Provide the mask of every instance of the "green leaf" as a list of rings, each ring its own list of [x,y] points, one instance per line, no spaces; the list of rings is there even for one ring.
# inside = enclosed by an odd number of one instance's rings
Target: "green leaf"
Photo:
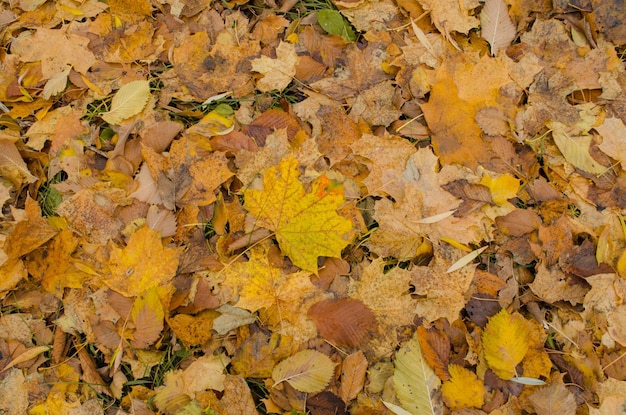
[[[288,382],[294,388],[302,392],[309,393],[316,393],[322,391],[328,384],[334,373],[335,364],[326,354],[312,350],[303,350],[282,361],[276,365],[271,376],[275,382],[274,386],[284,381]]]
[[[130,82],[121,87],[113,97],[111,105],[111,110],[105,113],[101,114],[101,118],[109,124],[118,124],[123,120],[131,117],[137,114],[143,110],[150,97],[150,91],[149,82],[145,80],[139,80]]]
[[[318,23],[327,33],[341,36],[346,40],[353,43],[356,39],[356,35],[347,20],[337,10],[325,9],[317,12],[317,17]]]
[[[440,393],[441,381],[426,362],[423,357],[420,345],[416,333],[396,354],[394,363],[395,367],[393,378],[393,382],[397,397],[403,408],[409,412],[416,415],[429,414],[443,414],[443,406]]]

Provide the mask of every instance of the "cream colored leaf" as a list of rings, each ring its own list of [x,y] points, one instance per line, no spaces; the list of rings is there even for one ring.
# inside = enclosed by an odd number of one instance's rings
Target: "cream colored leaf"
[[[101,118],[109,124],[118,124],[123,120],[131,117],[137,114],[143,110],[150,97],[150,91],[149,82],[144,80],[136,80],[128,83],[121,87],[113,97],[111,105],[111,110],[105,113],[101,114]]]
[[[491,52],[492,56],[496,56],[499,50],[507,46],[515,39],[516,33],[515,27],[508,13],[508,7],[504,0],[486,0],[480,15],[481,27],[481,37],[487,41],[491,46]]]
[[[71,69],[71,66],[68,65],[65,70],[60,72],[56,74],[46,82],[46,84],[44,87],[42,95],[45,100],[48,100],[51,96],[56,95],[66,89],[68,77]]]
[[[6,139],[0,139],[0,175],[1,175],[9,179],[15,187],[20,187],[24,182],[31,183],[38,179],[30,173],[27,166],[14,143]]]
[[[272,378],[275,382],[274,386],[284,381],[288,382],[294,388],[302,392],[311,393],[321,392],[328,384],[334,373],[335,363],[326,355],[320,352],[312,350],[303,350],[277,364],[272,373]]]
[[[414,414],[443,414],[443,407],[440,392],[441,381],[423,358],[420,344],[416,333],[401,349],[397,351],[394,362],[395,366],[393,377],[393,381],[397,397],[403,408]]]
[[[399,406],[389,402],[383,401],[382,401],[385,406],[392,412],[397,415],[413,415],[412,413],[406,410]]]
[[[259,79],[257,83],[257,88],[262,92],[267,92],[273,90],[277,90],[282,91],[290,83],[296,72],[297,55],[293,44],[285,42],[281,42],[276,49],[276,60],[266,56],[251,60],[252,70],[262,74],[263,78]]]
[[[462,257],[446,270],[446,274],[457,270],[465,266],[470,263],[482,253],[488,247],[486,246],[481,248],[477,249]]]
[[[566,130],[566,126],[559,122],[551,121],[546,124],[552,131],[552,136],[557,146],[563,155],[565,159],[575,167],[592,174],[601,175],[608,169],[595,160],[589,153],[589,148],[591,137],[581,136],[577,137],[573,137],[568,134]]]

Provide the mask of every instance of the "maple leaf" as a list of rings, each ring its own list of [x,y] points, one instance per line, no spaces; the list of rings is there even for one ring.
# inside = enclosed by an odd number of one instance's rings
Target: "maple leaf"
[[[281,91],[287,87],[296,73],[296,69],[297,55],[293,44],[285,42],[281,42],[276,49],[277,58],[275,59],[265,56],[252,60],[252,70],[260,73],[264,75],[257,83],[257,87],[260,91],[265,92],[273,90],[277,90]]]
[[[296,266],[316,274],[318,273],[317,258],[321,256],[340,257],[342,249],[350,243],[349,234],[352,228],[351,221],[338,215],[336,211],[344,202],[343,187],[334,185],[324,176],[313,182],[311,193],[306,193],[302,184],[298,179],[298,161],[291,156],[282,160],[279,165],[267,169],[263,177],[263,190],[248,190],[244,192],[245,206],[249,213],[256,217],[258,226],[274,231],[280,247],[284,254],[288,256]]]
[[[139,295],[153,287],[170,283],[176,272],[181,251],[177,249],[164,247],[161,241],[160,233],[144,226],[132,234],[128,243],[124,250],[114,246],[111,252],[109,266],[112,275],[104,281],[111,289],[125,296],[131,297]]]
[[[279,269],[271,266],[267,257],[269,246],[266,242],[250,248],[251,259],[245,263],[236,263],[229,266],[224,272],[225,276],[224,285],[231,287],[239,295],[235,306],[254,312],[261,310],[265,311],[269,320],[266,324],[280,328],[281,334],[288,334],[297,335],[301,338],[315,337],[315,325],[305,317],[311,302],[322,300],[322,292],[311,283],[308,272],[300,272],[293,274],[286,274]],[[291,330],[296,330],[296,333],[287,333]]]

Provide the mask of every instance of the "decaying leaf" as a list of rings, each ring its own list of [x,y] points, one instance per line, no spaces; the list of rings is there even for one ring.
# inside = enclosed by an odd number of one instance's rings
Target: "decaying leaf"
[[[329,357],[322,353],[314,350],[303,350],[277,364],[272,373],[272,379],[275,381],[274,386],[285,381],[298,390],[302,392],[313,393],[323,390],[328,384],[334,372],[335,365]]]
[[[0,174],[10,180],[15,188],[20,188],[23,183],[32,183],[38,179],[32,175],[14,143],[7,139],[0,139]]]
[[[354,399],[363,388],[368,365],[368,362],[362,351],[360,350],[349,355],[344,358],[342,366],[341,382],[339,390],[339,395],[343,401],[347,403]]]
[[[137,114],[143,110],[150,97],[150,87],[148,81],[140,80],[127,83],[119,89],[113,97],[111,104],[111,109],[107,112],[101,114],[101,118],[110,124],[118,124],[123,120],[131,117]]]

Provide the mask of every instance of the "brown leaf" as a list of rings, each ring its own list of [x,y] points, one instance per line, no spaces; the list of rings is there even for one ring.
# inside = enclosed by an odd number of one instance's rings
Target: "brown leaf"
[[[345,407],[345,403],[338,397],[330,392],[326,391],[317,394],[307,399],[307,410],[313,415],[349,415]]]
[[[508,235],[515,236],[521,236],[532,232],[538,229],[541,224],[541,219],[534,211],[522,209],[517,209],[504,216],[500,216],[495,219],[496,224],[500,229],[503,232]]]
[[[287,137],[290,141],[294,138],[296,133],[301,129],[297,120],[293,117],[284,111],[275,109],[271,109],[266,111],[257,118],[250,124],[246,126],[242,129],[242,132],[247,135],[254,138],[259,146],[264,146],[267,135],[274,132],[274,131],[286,128],[287,130]]]
[[[307,314],[315,323],[321,336],[333,343],[341,346],[356,347],[369,340],[376,331],[377,327],[376,319],[372,311],[364,304],[360,301],[351,299],[338,299],[336,300],[323,300],[311,306]]]

